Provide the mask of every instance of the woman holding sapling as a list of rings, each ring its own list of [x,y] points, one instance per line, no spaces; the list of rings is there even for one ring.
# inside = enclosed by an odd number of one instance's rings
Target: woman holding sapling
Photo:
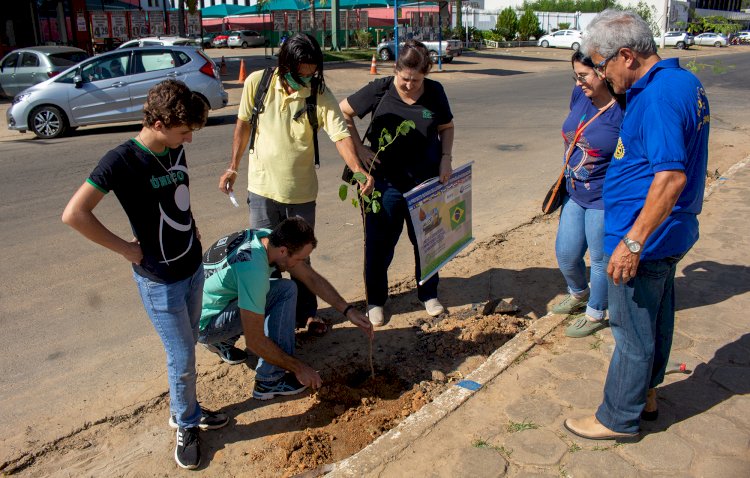
[[[420,265],[415,233],[403,194],[428,179],[438,177],[441,182],[447,182],[452,172],[451,160],[454,132],[453,117],[447,97],[441,83],[426,78],[432,66],[428,50],[421,42],[409,39],[401,50],[392,76],[374,80],[341,102],[340,106],[356,146],[360,160],[370,169],[375,181],[375,189],[382,194],[380,211],[365,214],[365,274],[368,304],[368,317],[373,325],[380,326],[385,322],[384,306],[388,297],[388,283],[387,270],[393,258],[395,247],[405,224],[414,249],[416,277],[419,277]],[[417,296],[431,316],[439,316],[445,310],[437,298],[438,275],[436,273],[422,285],[417,285]],[[361,118],[371,113],[371,122],[365,136],[370,146],[364,145],[354,125],[354,116]],[[381,133],[385,129],[396,139],[373,160],[378,147]],[[397,128],[404,121],[414,121],[415,128],[396,137]]]

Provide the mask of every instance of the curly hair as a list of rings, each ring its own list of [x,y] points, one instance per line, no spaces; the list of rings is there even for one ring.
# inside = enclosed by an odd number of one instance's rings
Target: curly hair
[[[149,90],[146,103],[144,105],[144,113],[143,126],[152,127],[157,121],[161,121],[167,128],[171,128],[185,125],[193,129],[202,128],[206,122],[209,108],[205,101],[197,94],[191,91],[183,82],[169,79],[157,84]]]
[[[312,226],[305,220],[297,215],[284,220],[276,226],[268,237],[269,243],[275,247],[286,247],[290,255],[294,254],[305,247],[307,244],[311,244],[314,249],[317,245],[317,239],[315,238]]]

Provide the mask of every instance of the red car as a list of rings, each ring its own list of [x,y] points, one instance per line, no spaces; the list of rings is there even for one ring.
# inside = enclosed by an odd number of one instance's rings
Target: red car
[[[212,42],[212,46],[215,47],[226,47],[229,35],[228,33],[223,33],[213,38]]]

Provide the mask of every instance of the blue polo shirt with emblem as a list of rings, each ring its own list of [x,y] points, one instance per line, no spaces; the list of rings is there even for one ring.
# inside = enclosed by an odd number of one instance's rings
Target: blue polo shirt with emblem
[[[641,260],[654,260],[685,253],[698,240],[698,224],[697,215],[701,213],[707,166],[710,113],[705,91],[697,77],[680,67],[677,59],[667,59],[658,62],[626,92],[627,107],[615,153],[606,174],[603,194],[605,210],[605,252],[610,255],[630,229],[641,211],[655,174],[662,171],[684,171],[687,179],[686,185],[668,218],[653,232],[644,245]]]

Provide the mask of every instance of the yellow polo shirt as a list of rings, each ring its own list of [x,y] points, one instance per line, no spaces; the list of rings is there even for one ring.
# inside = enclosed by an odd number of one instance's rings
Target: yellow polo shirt
[[[287,204],[297,204],[316,201],[318,184],[314,163],[313,131],[305,112],[295,121],[293,116],[306,106],[305,101],[311,92],[309,87],[288,95],[284,90],[278,76],[274,72],[265,101],[265,110],[259,116],[254,151],[249,155],[248,190],[256,194]],[[331,140],[336,142],[350,136],[338,104],[330,90],[326,88],[325,92],[317,96],[317,114],[319,127],[325,130]],[[263,74],[262,70],[251,73],[245,81],[238,113],[239,120],[250,121],[255,93]]]

